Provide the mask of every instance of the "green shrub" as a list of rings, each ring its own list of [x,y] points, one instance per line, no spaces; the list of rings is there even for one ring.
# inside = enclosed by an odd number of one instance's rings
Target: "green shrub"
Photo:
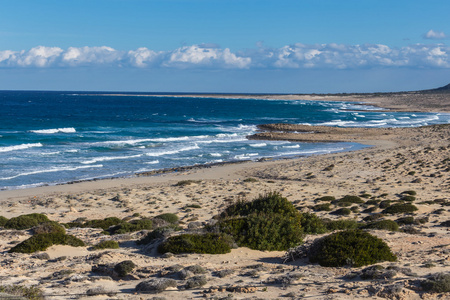
[[[84,222],[80,222],[74,221],[76,222],[66,223],[69,228],[75,227],[88,228],[100,228],[104,230],[106,230],[112,226],[115,226],[124,223],[124,221],[116,217],[109,217],[104,219],[99,219],[89,220]]]
[[[154,218],[158,218],[167,221],[169,223],[177,223],[179,219],[177,215],[172,213],[166,213],[157,216]]]
[[[0,216],[0,227],[4,227],[8,220],[6,217]]]
[[[367,201],[366,200],[365,204],[370,205],[378,205],[380,202],[380,200],[372,199]]]
[[[313,209],[315,211],[329,211],[333,210],[331,209],[331,205],[330,203],[327,203],[323,204],[319,204],[314,206]]]
[[[250,182],[248,183],[258,182],[258,180],[254,178],[247,178],[242,181],[244,182]]]
[[[341,230],[352,229],[357,229],[359,225],[355,220],[351,219],[347,219],[333,220],[325,219],[323,220],[324,224],[329,231]]]
[[[327,230],[322,220],[316,215],[312,213],[302,213],[301,216],[301,227],[304,233],[307,234],[321,234],[326,232]]]
[[[85,246],[84,242],[77,238],[73,236],[60,233],[44,233],[34,235],[28,239],[16,245],[16,246],[9,250],[9,252],[32,253],[38,251],[45,251],[49,247],[53,245],[67,245],[76,247],[81,246]]]
[[[395,221],[389,220],[381,220],[379,221],[373,222],[362,226],[361,229],[374,229],[381,230],[398,231],[399,227],[397,223]]]
[[[177,186],[185,186],[195,183],[200,183],[200,181],[194,180],[182,180],[178,182],[174,185]]]
[[[12,229],[22,230],[25,229],[29,229],[41,223],[50,221],[46,215],[35,213],[31,213],[33,214],[29,214],[23,215],[9,219],[5,224],[5,228]]]
[[[441,293],[446,293],[450,292],[450,274],[439,273],[431,275],[427,280],[421,282],[421,285],[424,290],[432,292]]]
[[[361,230],[348,230],[331,234],[314,242],[313,246],[308,256],[310,261],[314,263],[318,263],[322,266],[331,267],[340,267],[348,265],[355,267],[360,267],[366,265],[373,264],[382,261],[396,261],[396,257],[385,242],[380,239],[375,237],[368,233]]]
[[[350,210],[354,213],[359,213],[360,209],[358,206],[353,206],[349,208],[351,209]]]
[[[403,195],[405,196],[402,196],[401,200],[409,202],[412,202],[416,200],[417,199],[413,196],[407,195]]]
[[[379,208],[382,209],[386,208],[390,206],[392,201],[390,200],[383,200],[385,201],[381,201],[379,205]]]
[[[418,208],[414,205],[407,203],[403,204],[395,204],[390,206],[383,210],[383,213],[391,214],[406,213],[411,213],[418,210]]]
[[[143,245],[148,244],[152,242],[157,239],[160,239],[166,237],[166,235],[176,230],[180,230],[180,227],[171,225],[173,226],[166,226],[157,228],[154,230],[150,232],[144,237],[136,242],[139,245]]]
[[[365,202],[359,197],[357,196],[347,195],[340,199],[339,198],[339,202],[348,202],[356,204],[360,204]]]
[[[185,284],[186,289],[191,289],[198,288],[205,285],[207,282],[206,276],[204,275],[199,275],[192,277],[187,280],[186,285]]]
[[[117,241],[111,240],[104,240],[97,244],[93,247],[95,250],[110,249],[117,249],[119,248],[119,244]]]
[[[346,216],[351,214],[351,210],[347,208],[342,208],[337,210],[336,210],[331,214]]]
[[[381,218],[385,216],[384,214],[378,213],[379,214],[375,214],[364,217],[363,220],[367,222],[372,222]]]
[[[114,270],[120,277],[124,277],[134,270],[133,269],[137,267],[131,260],[127,260],[121,262],[116,265],[115,264]]]
[[[414,219],[414,217],[409,216],[407,217],[403,217],[396,220],[395,222],[400,225],[408,225],[415,224]]]
[[[336,200],[337,199],[333,196],[321,196],[323,197],[318,198],[315,200],[316,202],[320,201],[331,202]]]
[[[2,299],[12,299],[10,300],[19,299],[24,299],[37,300],[41,300],[45,299],[43,293],[43,291],[39,288],[34,286],[28,287],[20,285],[13,285],[3,286],[4,285],[0,286],[0,293],[4,293],[9,295],[13,295],[10,297],[6,296],[2,297]],[[17,296],[15,297],[11,297],[13,296]]]
[[[377,206],[373,206],[371,207],[370,207],[366,209],[363,210],[362,213],[371,213],[375,212],[378,208]]]
[[[268,250],[270,251],[279,250],[277,251],[286,250],[302,242],[303,231],[301,225],[301,220],[300,216],[294,218],[279,214],[268,214],[260,213],[238,218],[227,219],[218,223],[220,232],[223,232],[232,236],[236,242],[238,246],[242,246],[257,250]]]
[[[245,216],[256,213],[275,214],[279,214],[287,216],[298,216],[298,211],[293,204],[279,194],[280,193],[272,192],[265,195],[260,195],[256,200],[250,201],[240,200],[226,208],[224,212],[221,215],[222,218],[227,217]]]
[[[208,233],[204,234],[184,234],[170,237],[164,242],[158,246],[158,252],[163,253],[171,252],[175,254],[184,253],[197,253],[216,254],[220,254],[229,253],[231,250],[232,241],[230,237],[222,234]]]
[[[49,221],[39,224],[32,228],[33,234],[53,233],[58,233],[65,234],[66,232],[65,228],[63,226],[58,223],[54,221]]]
[[[348,207],[352,205],[352,203],[350,202],[345,202],[339,201],[335,203],[333,204],[335,204],[339,207]]]
[[[417,193],[415,191],[411,190],[407,190],[407,191],[402,192],[402,194],[407,194],[408,195],[415,196]]]
[[[134,220],[128,223],[123,223],[110,228],[108,230],[110,234],[122,234],[130,232],[134,232],[142,230],[148,230],[152,229],[153,224],[152,220],[148,219],[143,219],[139,220]]]

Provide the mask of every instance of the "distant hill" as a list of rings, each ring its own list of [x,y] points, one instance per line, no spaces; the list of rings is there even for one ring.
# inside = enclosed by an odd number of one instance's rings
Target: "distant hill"
[[[448,85],[434,89],[428,90],[429,91],[450,91],[450,84],[448,84]]]

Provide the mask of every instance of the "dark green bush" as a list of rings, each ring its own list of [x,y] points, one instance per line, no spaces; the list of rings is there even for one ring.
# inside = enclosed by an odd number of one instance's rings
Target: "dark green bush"
[[[339,202],[348,202],[356,204],[360,204],[365,202],[359,197],[357,196],[347,195],[340,199],[339,198]]]
[[[373,206],[371,207],[370,207],[366,209],[363,210],[362,213],[371,213],[375,212],[378,208],[377,206]]]
[[[170,226],[166,226],[157,228],[154,230],[150,232],[144,237],[136,242],[139,245],[143,245],[148,244],[152,242],[157,239],[160,239],[165,237],[170,233],[177,230],[181,229],[177,226],[172,226],[174,225]]]
[[[331,205],[330,203],[327,203],[323,204],[319,204],[314,206],[313,209],[315,211],[329,211],[333,210],[331,209]]]
[[[439,224],[442,226],[445,227],[450,227],[450,220],[446,220],[448,221],[445,221]]]
[[[117,249],[119,248],[119,244],[117,241],[111,240],[104,240],[92,247],[96,250],[109,249]]]
[[[381,209],[382,209],[386,208],[390,206],[392,201],[390,200],[384,200],[380,202],[379,207]]]
[[[247,178],[242,181],[244,182],[253,183],[254,182],[258,182],[258,180],[254,178]]]
[[[114,270],[120,277],[124,277],[134,270],[133,269],[137,267],[131,260],[127,260],[121,262],[116,265],[115,264]]]
[[[329,202],[334,201],[337,199],[333,196],[323,196],[319,198],[318,198],[314,201],[318,202],[319,201],[324,201]]]
[[[415,224],[414,219],[414,217],[409,216],[407,217],[403,217],[396,220],[395,222],[400,225],[408,225]]]
[[[109,233],[114,235],[115,234],[122,234],[130,232],[134,232],[142,230],[148,230],[152,229],[153,224],[152,220],[148,219],[143,219],[139,220],[134,220],[128,223],[123,223],[112,227],[108,229]]]
[[[9,252],[30,253],[38,251],[44,251],[49,247],[53,245],[68,245],[76,247],[81,246],[85,246],[84,242],[77,238],[73,236],[60,233],[44,233],[34,235],[28,239],[16,245],[16,246],[9,250]]]
[[[378,205],[380,202],[380,200],[372,199],[367,201],[366,200],[365,204],[370,205]]]
[[[383,213],[391,214],[406,213],[411,213],[418,210],[418,208],[414,205],[407,203],[403,204],[395,204],[390,206],[383,210]]]
[[[331,267],[340,267],[349,265],[355,267],[360,267],[366,265],[373,264],[382,261],[396,261],[396,257],[385,242],[380,239],[375,237],[368,233],[361,230],[348,230],[331,234],[314,242],[313,246],[308,256],[310,261],[314,263],[318,263],[322,266]]]
[[[178,182],[174,185],[177,186],[185,186],[195,183],[200,183],[200,181],[194,180],[182,180]]]
[[[351,219],[343,219],[337,220],[323,219],[324,224],[329,231],[341,230],[352,229],[356,229],[360,226],[359,225],[355,220]]]
[[[219,254],[229,253],[231,251],[232,239],[228,236],[221,234],[209,233],[204,234],[184,234],[170,237],[164,242],[158,246],[158,252],[163,253],[170,252],[175,254],[184,253],[196,253]]]
[[[408,195],[415,196],[417,193],[415,191],[411,190],[407,190],[407,191],[402,192],[402,194],[407,194]]]
[[[343,208],[336,210],[332,212],[332,214],[346,216],[351,214],[351,210],[347,208]]]
[[[90,220],[83,222],[77,222],[77,221],[65,224],[70,228],[76,227],[87,228],[100,228],[106,231],[109,227],[117,225],[118,225],[125,222],[124,221],[116,217],[107,217],[109,218],[102,219],[98,219]]]
[[[12,229],[22,230],[25,229],[29,229],[41,223],[50,221],[46,215],[35,213],[31,213],[33,214],[29,214],[23,215],[9,219],[5,224],[5,228]]]
[[[417,199],[413,196],[407,195],[403,195],[405,196],[402,196],[401,200],[409,202],[412,202],[416,200]]]
[[[0,216],[0,227],[4,227],[8,220],[6,217]]]
[[[421,285],[424,290],[432,292],[441,293],[446,293],[450,292],[450,274],[439,273],[431,275],[427,280],[421,282]]]
[[[0,293],[4,293],[13,296],[3,296],[2,299],[10,300],[21,299],[40,300],[44,300],[45,298],[41,289],[35,286],[28,287],[20,285],[11,285],[3,286],[4,285],[0,286]]]
[[[66,232],[65,228],[61,225],[58,223],[54,221],[49,221],[39,224],[32,228],[33,234],[52,233],[58,233],[65,234]]]
[[[374,222],[361,226],[361,229],[374,229],[381,230],[398,231],[399,227],[397,223],[395,221],[389,220],[382,220]]]
[[[375,214],[367,216],[363,218],[363,221],[370,222],[372,222],[381,218],[385,216],[384,214],[378,213],[379,214]]]
[[[172,213],[166,213],[157,216],[154,218],[158,218],[167,221],[169,223],[177,223],[179,219],[177,215]]]
[[[312,213],[302,213],[301,216],[301,228],[305,234],[318,234],[325,233],[327,230],[322,220],[316,215]]]
[[[338,201],[333,204],[335,204],[339,207],[348,207],[352,205],[352,203],[350,202],[346,202]]]

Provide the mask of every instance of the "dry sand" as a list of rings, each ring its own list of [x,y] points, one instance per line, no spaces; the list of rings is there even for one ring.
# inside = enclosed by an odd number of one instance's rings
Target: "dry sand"
[[[156,176],[103,180],[22,190],[0,192],[1,215],[8,218],[28,213],[44,213],[54,221],[69,222],[80,218],[97,219],[115,216],[121,218],[130,217],[136,213],[145,217],[152,217],[165,212],[175,213],[180,217],[184,230],[193,229],[208,221],[234,200],[244,197],[250,200],[265,192],[277,191],[294,203],[301,211],[311,211],[318,197],[368,194],[384,199],[397,200],[403,191],[412,190],[417,192],[415,204],[419,209],[414,218],[428,217],[428,222],[414,227],[420,232],[413,234],[375,230],[369,232],[385,240],[398,257],[398,262],[380,264],[412,269],[408,275],[400,272],[392,279],[371,281],[344,277],[363,268],[326,268],[309,262],[305,259],[283,264],[283,252],[256,251],[245,248],[233,249],[231,253],[222,255],[188,254],[166,258],[156,253],[154,245],[138,246],[134,243],[146,232],[109,236],[102,235],[99,229],[77,228],[69,229],[68,233],[78,237],[91,246],[103,240],[113,239],[120,242],[120,250],[93,250],[89,247],[54,246],[45,251],[50,257],[41,259],[34,254],[11,254],[7,250],[32,235],[27,231],[0,229],[0,274],[1,286],[9,284],[40,287],[50,299],[151,299],[158,296],[167,299],[273,299],[291,295],[293,299],[383,299],[450,299],[450,295],[422,293],[414,283],[431,273],[450,272],[450,229],[439,224],[450,219],[449,206],[440,205],[450,201],[450,126],[446,125],[401,129],[338,129],[275,125],[262,128],[273,131],[260,133],[252,138],[311,141],[336,140],[358,142],[375,146],[358,151],[275,161],[251,162],[178,172]],[[166,268],[177,264],[184,266],[199,265],[205,268],[208,282],[199,289],[183,289],[171,288],[157,295],[135,294],[134,289],[138,283],[155,277]],[[132,260],[138,267],[127,278],[118,280],[92,272],[92,267],[103,264],[113,265],[125,260]],[[437,105],[422,108],[422,98],[405,106],[412,110],[448,111],[449,96]],[[279,283],[282,276],[302,275],[297,281],[284,285]],[[359,220],[371,214],[359,212],[346,217]],[[221,270],[232,270],[233,274],[222,278],[216,275]],[[191,184],[180,187],[175,184],[182,180],[196,180]],[[325,212],[316,212],[319,216],[335,219],[340,218]],[[393,108],[397,102],[391,101],[379,105]],[[395,292],[390,289],[393,285],[402,287]],[[178,279],[177,283],[180,288],[186,282]],[[85,296],[96,291],[102,295]],[[374,103],[370,98],[357,100]],[[308,236],[306,240],[313,240],[318,236]],[[253,182],[243,181],[247,178],[255,178]],[[396,220],[400,216],[386,217]],[[341,96],[341,101],[349,99]]]

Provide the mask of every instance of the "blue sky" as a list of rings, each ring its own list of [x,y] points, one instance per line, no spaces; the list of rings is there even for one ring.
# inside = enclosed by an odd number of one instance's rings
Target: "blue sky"
[[[158,92],[231,92],[287,93],[358,92],[412,90],[436,87],[450,82],[450,23],[449,18],[450,0],[390,0],[313,0],[63,0],[0,0],[0,89],[153,91]]]

